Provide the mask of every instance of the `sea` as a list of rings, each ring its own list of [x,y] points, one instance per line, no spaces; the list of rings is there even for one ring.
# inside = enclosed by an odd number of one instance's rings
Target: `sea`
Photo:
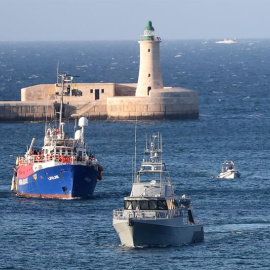
[[[205,239],[202,243],[169,247],[149,247],[127,248],[120,245],[120,240],[112,225],[112,210],[123,207],[123,198],[129,195],[131,190],[135,147],[135,121],[91,121],[85,131],[86,142],[104,168],[102,181],[98,182],[93,198],[81,200],[62,200],[19,198],[10,191],[11,181],[16,155],[23,155],[34,136],[37,145],[42,146],[45,123],[0,123],[0,269],[140,269],[220,269],[270,269],[270,109],[270,40],[240,40],[235,44],[216,44],[214,40],[163,40],[160,47],[163,82],[165,86],[178,86],[198,91],[200,106],[200,115],[198,120],[175,120],[137,121],[137,166],[142,161],[146,135],[159,132],[163,135],[163,159],[167,164],[175,191],[179,195],[185,194],[192,198],[195,217],[198,222],[204,224]],[[135,41],[48,42],[0,42],[0,101],[20,101],[20,89],[32,85],[56,82],[56,68],[59,61],[59,71],[78,76],[74,82],[137,82],[139,66],[139,44]],[[233,160],[241,174],[240,178],[232,180],[216,178],[224,160]],[[66,121],[66,132],[72,135],[74,122]]]

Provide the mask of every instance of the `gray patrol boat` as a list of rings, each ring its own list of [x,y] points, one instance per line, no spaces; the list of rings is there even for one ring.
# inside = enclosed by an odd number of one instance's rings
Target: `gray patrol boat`
[[[124,197],[124,209],[118,209],[113,211],[113,225],[120,238],[121,244],[128,247],[145,246],[172,246],[204,241],[204,232],[203,225],[196,222],[192,211],[191,200],[184,195],[181,198],[175,194],[171,182],[170,176],[162,159],[162,137],[160,133],[151,135],[149,148],[146,138],[146,145],[144,157],[139,171],[134,176],[131,193],[129,197]]]

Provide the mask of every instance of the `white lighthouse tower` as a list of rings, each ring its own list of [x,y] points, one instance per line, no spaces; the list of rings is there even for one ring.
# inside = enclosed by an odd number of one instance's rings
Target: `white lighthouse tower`
[[[155,32],[151,21],[148,21],[144,31],[143,40],[139,41],[140,47],[140,64],[138,82],[136,92],[136,96],[141,97],[149,96],[150,92],[154,89],[163,89],[163,83],[161,74],[160,61],[160,45],[161,39],[155,36]]]

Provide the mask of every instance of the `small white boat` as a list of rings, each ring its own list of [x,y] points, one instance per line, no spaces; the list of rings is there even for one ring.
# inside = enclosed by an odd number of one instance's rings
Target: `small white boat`
[[[237,43],[236,39],[225,39],[221,41],[216,41],[217,44],[232,44]]]
[[[221,172],[217,177],[217,178],[230,179],[239,178],[241,174],[240,173],[240,172],[235,169],[235,162],[233,161],[225,161],[222,163]]]
[[[162,152],[162,142],[160,134],[154,134],[150,143],[150,147],[146,146],[145,151],[145,155],[140,169],[134,177],[133,181],[132,190],[130,196],[124,198],[124,209],[113,210],[113,225],[120,238],[121,244],[128,247],[145,246],[174,246],[196,242],[200,242],[204,240],[204,229],[202,224],[200,224],[195,220],[191,203],[191,199],[184,195],[180,197],[175,194],[172,186],[170,176],[163,161],[161,156]]]

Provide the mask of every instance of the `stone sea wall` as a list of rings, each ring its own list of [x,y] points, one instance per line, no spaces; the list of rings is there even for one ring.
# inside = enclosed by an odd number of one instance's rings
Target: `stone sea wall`
[[[42,103],[32,102],[26,102],[14,101],[12,102],[0,102],[0,122],[16,122],[21,121],[19,122],[32,121],[42,121],[46,120],[46,119],[50,121],[54,119],[55,115],[55,112],[54,105],[50,105]]]
[[[99,120],[112,120],[157,119],[195,119],[199,118],[199,104],[197,92],[188,89],[167,87],[160,89],[155,89],[150,91],[148,96],[140,97],[135,95],[135,88],[136,84],[109,84],[104,83],[100,84],[78,84],[77,87],[82,92],[82,96],[69,96],[65,95],[63,98],[64,105],[63,116],[66,119],[73,119],[84,116],[90,119]],[[22,101],[0,102],[0,122],[31,121],[49,121],[59,117],[60,106],[59,104],[61,98],[59,94],[54,94],[58,86],[54,85],[39,85],[22,89]],[[99,91],[99,95],[95,95],[95,91]],[[100,99],[92,99],[96,96]]]

